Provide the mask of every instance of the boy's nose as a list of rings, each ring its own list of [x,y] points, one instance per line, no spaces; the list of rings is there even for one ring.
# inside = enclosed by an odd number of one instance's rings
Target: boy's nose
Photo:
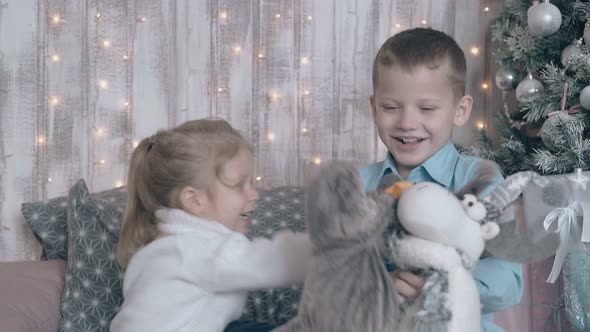
[[[397,123],[397,126],[399,129],[408,130],[416,129],[417,125],[416,126],[417,120],[415,114],[411,111],[405,110],[401,112],[400,112]]]

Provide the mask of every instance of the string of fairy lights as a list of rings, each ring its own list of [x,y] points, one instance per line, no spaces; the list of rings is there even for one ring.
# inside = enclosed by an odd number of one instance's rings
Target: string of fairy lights
[[[50,28],[57,28],[68,22],[58,13],[52,15],[48,21]],[[48,96],[48,106],[54,109],[63,101],[58,91]],[[275,89],[271,89],[267,94],[268,101],[272,102],[276,102],[284,97]],[[57,64],[65,60],[59,52],[52,52],[48,57],[49,63]],[[389,31],[392,35],[407,28],[401,22],[393,22]],[[232,18],[227,10],[219,10],[219,20],[223,23],[229,23]],[[267,142],[272,143],[277,139],[277,133],[272,130],[267,130],[263,137]],[[107,90],[110,86],[109,81],[100,77],[96,82],[96,86],[101,90]],[[109,50],[112,46],[112,40],[105,38],[99,41],[98,47],[104,50]],[[239,44],[234,44],[231,48],[231,53],[235,56],[240,56],[243,52],[243,47]],[[131,65],[129,50],[114,56],[119,56],[121,61]],[[307,126],[307,121],[302,121],[302,125],[299,128],[302,135],[308,135],[313,129]],[[308,55],[300,56],[299,62],[303,66],[311,65],[312,57]],[[122,100],[120,105],[121,109],[131,109],[131,104],[129,100],[130,96],[126,95]],[[469,48],[469,53],[475,57],[481,55],[481,47],[474,45]],[[36,139],[37,145],[42,146],[47,144],[47,137],[43,134],[39,134]],[[98,137],[106,135],[107,130],[103,127],[94,127],[93,132]],[[320,165],[322,162],[321,156],[317,155],[310,158],[310,163],[314,165]],[[483,130],[487,127],[486,123],[481,120],[477,120],[475,125],[478,129]],[[300,93],[305,97],[309,97],[313,94],[310,88],[303,88]],[[480,88],[485,91],[490,90],[490,85],[486,79],[481,83]],[[256,54],[256,58],[260,60],[267,60],[268,55],[261,51]],[[147,17],[141,16],[136,19],[138,23],[145,23],[149,22]],[[94,164],[101,166],[106,164],[108,160],[102,159],[97,159]],[[312,23],[314,18],[310,15],[304,15],[303,18],[307,23]],[[225,93],[227,88],[220,84],[217,88],[217,93]],[[419,21],[421,26],[428,27],[429,23],[427,19],[423,19]],[[119,187],[125,184],[123,180],[116,180],[114,186]],[[98,10],[94,16],[96,20],[100,20],[103,15]],[[280,19],[283,15],[278,12],[273,15],[274,19]],[[262,181],[264,178],[261,174],[255,177],[256,181]],[[133,140],[132,144],[133,148],[137,147],[139,140]],[[482,8],[484,12],[489,12],[491,8],[487,7]],[[49,177],[48,182],[53,181]],[[131,93],[127,90],[127,94]]]

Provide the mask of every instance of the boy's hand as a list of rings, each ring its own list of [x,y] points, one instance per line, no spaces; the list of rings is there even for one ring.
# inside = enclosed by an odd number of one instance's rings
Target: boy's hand
[[[405,302],[408,298],[415,297],[419,294],[425,282],[423,278],[404,270],[398,269],[390,273],[391,278],[392,277],[394,285],[398,293],[400,303]]]

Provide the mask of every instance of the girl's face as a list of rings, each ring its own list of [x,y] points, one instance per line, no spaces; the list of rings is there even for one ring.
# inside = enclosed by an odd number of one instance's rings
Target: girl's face
[[[200,211],[199,216],[206,219],[216,221],[235,231],[246,234],[251,220],[251,216],[255,208],[258,194],[253,185],[253,158],[251,152],[246,148],[242,148],[235,156],[224,164],[220,173],[219,178],[215,179],[210,187],[204,200],[203,209]]]

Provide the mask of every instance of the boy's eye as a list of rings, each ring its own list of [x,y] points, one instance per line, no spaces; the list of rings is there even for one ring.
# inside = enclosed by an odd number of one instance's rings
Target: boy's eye
[[[384,105],[386,106],[383,106],[384,109],[389,110],[396,110],[400,108],[396,106]]]
[[[431,111],[437,109],[433,107],[421,107],[420,109],[423,111]]]

